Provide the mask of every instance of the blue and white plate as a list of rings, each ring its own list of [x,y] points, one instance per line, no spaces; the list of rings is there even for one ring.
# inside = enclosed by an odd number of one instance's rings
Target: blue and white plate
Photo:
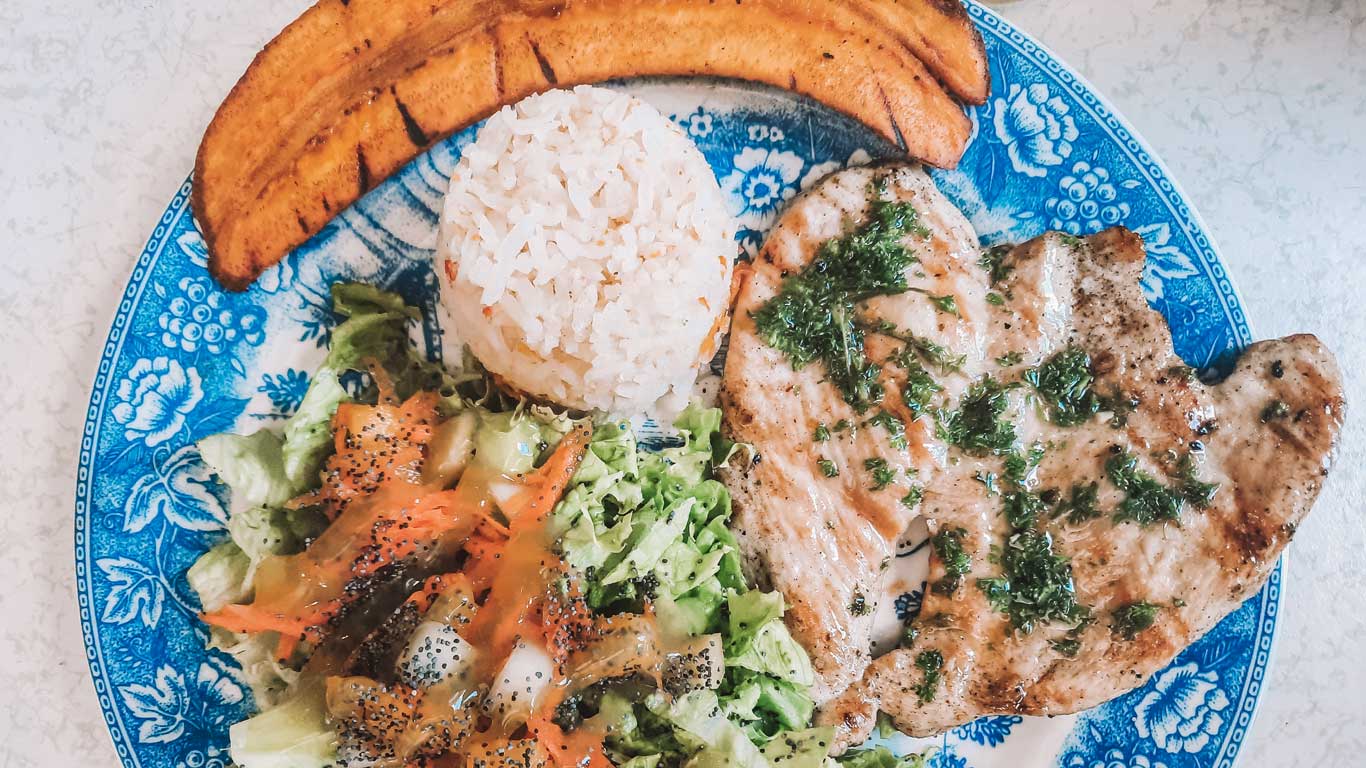
[[[436,292],[430,261],[443,189],[472,128],[442,143],[362,199],[243,294],[224,293],[207,274],[205,246],[187,208],[188,181],[170,203],[133,269],[98,368],[82,442],[76,492],[75,551],[82,626],[95,687],[118,754],[129,768],[220,768],[226,764],[227,727],[251,710],[250,694],[229,659],[202,649],[206,631],[194,617],[199,606],[183,575],[196,556],[223,536],[228,503],[192,445],[201,436],[228,429],[251,430],[277,422],[297,408],[335,322],[328,306],[328,285],[339,280],[366,280],[394,288],[431,310]],[[966,211],[985,243],[1020,241],[1054,228],[1081,235],[1122,223],[1147,241],[1144,295],[1169,320],[1177,350],[1192,366],[1219,369],[1252,338],[1237,296],[1199,218],[1154,156],[1085,82],[1035,42],[986,9],[970,4],[992,62],[993,93],[987,105],[972,110],[974,137],[958,169],[934,174],[941,188]],[[1264,682],[1278,614],[1281,573],[1278,568],[1265,588],[1140,689],[1076,718],[987,717],[934,740],[934,768],[1061,766],[1065,768],[1167,768],[1230,766],[1245,737]],[[844,164],[882,155],[889,149],[864,128],[791,94],[735,83],[671,80],[619,83],[668,113],[704,151],[738,215],[744,247],[755,248],[783,205],[809,183]],[[921,564],[906,556],[897,589],[883,602],[888,615],[902,618],[919,608]],[[424,330],[430,350],[439,355],[440,331],[429,321]]]

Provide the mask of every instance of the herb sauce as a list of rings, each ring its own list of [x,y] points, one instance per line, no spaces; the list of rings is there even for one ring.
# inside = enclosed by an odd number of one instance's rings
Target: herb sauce
[[[1207,509],[1219,489],[1218,483],[1202,481],[1198,478],[1198,463],[1189,451],[1176,460],[1172,454],[1174,465],[1167,471],[1176,481],[1175,487],[1168,487],[1137,468],[1137,459],[1129,452],[1120,452],[1106,462],[1107,476],[1126,496],[1116,514],[1116,521],[1132,521],[1144,526],[1160,520],[1178,522],[1185,503],[1197,509]]]
[[[1059,426],[1068,427],[1084,423],[1100,410],[1101,402],[1092,389],[1094,381],[1090,357],[1085,351],[1075,347],[1070,347],[1052,356],[1043,365],[1025,372],[1024,378],[1042,397],[1047,407],[1050,421]]]
[[[1047,532],[1030,529],[1011,534],[1004,547],[992,557],[1002,567],[1001,577],[978,579],[977,584],[995,610],[1008,614],[1012,625],[1018,631],[1028,633],[1041,623],[1057,621],[1077,627],[1090,618],[1090,610],[1077,602],[1070,559],[1055,552],[1053,538]]]
[[[1099,484],[1095,482],[1085,484],[1074,484],[1071,489],[1069,498],[1059,502],[1053,513],[1054,517],[1064,517],[1069,524],[1076,525],[1102,516],[1102,512],[1097,505]]]
[[[927,650],[919,653],[915,659],[915,665],[924,675],[922,682],[915,687],[915,691],[921,702],[927,704],[933,700],[937,692],[944,660],[941,652],[937,650]]]
[[[873,296],[899,294],[908,290],[905,271],[916,259],[900,241],[908,235],[928,236],[913,207],[907,203],[872,200],[869,220],[846,235],[824,242],[815,259],[798,274],[785,280],[779,294],[752,314],[759,335],[771,346],[785,354],[796,369],[818,360],[848,403],[861,412],[882,399],[883,389],[877,378],[881,367],[868,359],[864,347],[864,327],[856,321],[856,304]]]
[[[864,467],[871,475],[873,485],[870,490],[878,491],[882,490],[891,484],[895,479],[895,470],[891,469],[886,460],[880,457],[875,457],[864,460]]]
[[[967,531],[961,527],[951,529],[941,529],[932,539],[933,550],[945,567],[945,576],[931,587],[936,594],[947,596],[955,593],[971,568],[971,556],[963,549],[963,540],[967,535]]]
[[[1155,623],[1160,606],[1144,601],[1139,601],[1122,606],[1112,613],[1111,629],[1113,633],[1127,640],[1134,640],[1138,634],[1149,628]]]
[[[1016,438],[1015,425],[1003,417],[1009,405],[1007,393],[1015,385],[1003,384],[988,376],[984,376],[968,388],[955,411],[939,411],[936,433],[939,438],[973,456],[1002,455],[1010,450]]]

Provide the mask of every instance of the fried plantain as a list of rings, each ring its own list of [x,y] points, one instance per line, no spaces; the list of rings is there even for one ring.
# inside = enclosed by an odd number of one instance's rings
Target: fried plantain
[[[986,52],[981,35],[958,0],[853,0],[850,4],[856,12],[895,35],[903,45],[922,61],[932,74],[953,94],[963,101],[972,104],[984,104],[990,92],[990,77]]]
[[[258,56],[219,109],[200,146],[191,203],[209,247],[211,272],[228,289],[243,290],[262,272],[321,229],[331,218],[433,143],[487,116],[500,106],[547,89],[633,76],[715,76],[755,81],[796,91],[860,120],[913,157],[941,167],[953,167],[969,139],[970,123],[961,108],[898,38],[827,0],[747,0],[742,4],[696,0],[323,0],[284,30]]]

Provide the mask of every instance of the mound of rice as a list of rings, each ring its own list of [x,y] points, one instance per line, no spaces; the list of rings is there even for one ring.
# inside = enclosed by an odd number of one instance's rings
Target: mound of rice
[[[518,390],[571,407],[625,416],[643,413],[666,417],[685,406],[700,366],[712,356],[723,330],[733,263],[735,227],[713,173],[698,149],[672,122],[636,98],[612,90],[583,86],[532,96],[491,116],[458,161],[444,205],[437,256],[446,326],[487,368]]]

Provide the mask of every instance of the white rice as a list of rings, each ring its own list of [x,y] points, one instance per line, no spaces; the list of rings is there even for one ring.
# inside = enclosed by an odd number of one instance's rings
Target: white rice
[[[665,417],[685,407],[700,364],[708,360],[719,340],[732,271],[735,227],[713,173],[698,149],[673,123],[639,99],[613,90],[582,86],[530,97],[491,116],[456,165],[444,206],[436,263],[446,324],[486,367],[519,390],[574,408],[627,416],[645,413]]]

